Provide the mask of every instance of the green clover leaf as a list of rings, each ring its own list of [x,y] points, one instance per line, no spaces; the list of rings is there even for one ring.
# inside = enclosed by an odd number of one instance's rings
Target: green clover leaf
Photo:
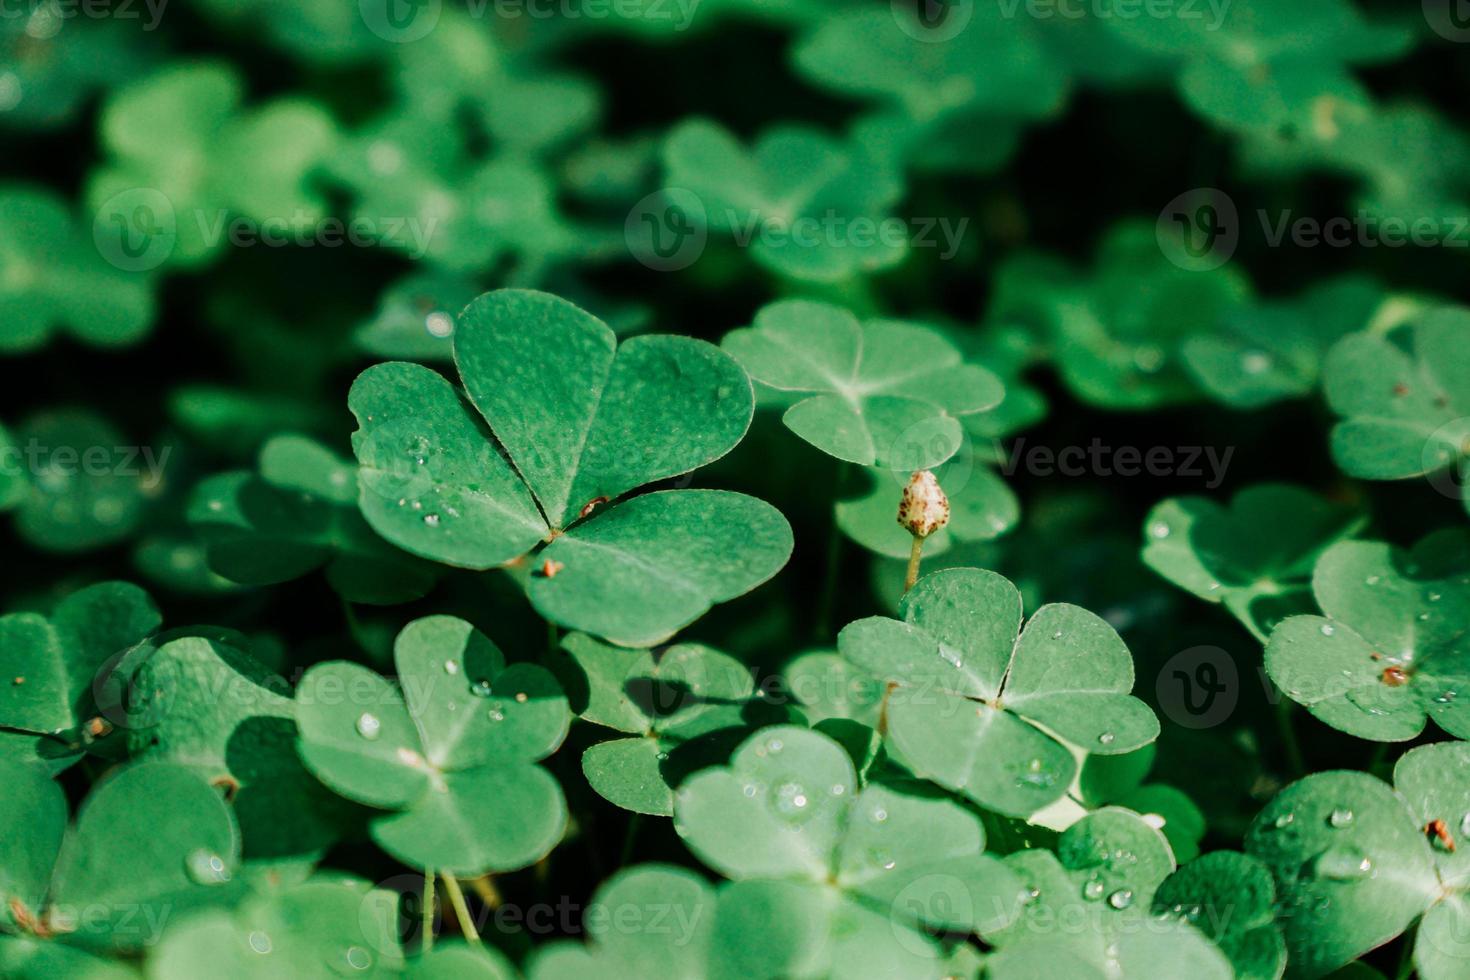
[[[691,193],[703,208],[703,215],[686,216],[733,236],[738,245],[749,248],[752,260],[770,271],[791,280],[832,283],[883,270],[901,262],[907,252],[907,230],[901,242],[877,231],[885,213],[903,196],[903,182],[891,168],[861,145],[844,143],[810,127],[787,126],[768,129],[748,148],[720,124],[707,119],[690,119],[671,131],[663,147],[665,185]]]
[[[239,835],[229,807],[208,783],[184,767],[154,762],[135,763],[113,772],[95,785],[80,807],[75,823],[66,835],[66,806],[61,792],[38,767],[5,760],[7,803],[0,815],[9,844],[0,877],[5,899],[4,922],[11,928],[39,935],[68,935],[78,945],[136,950],[157,939],[156,932],[170,916],[228,899],[234,890],[221,887],[230,882],[239,862]]]
[[[569,718],[566,699],[554,678],[540,666],[507,663],[498,647],[464,621],[445,615],[416,620],[404,628],[393,647],[400,687],[362,667],[342,660],[317,664],[305,673],[295,695],[300,755],[307,768],[339,795],[388,812],[372,819],[371,837],[389,854],[412,866],[465,877],[527,866],[546,854],[561,838],[567,819],[566,803],[556,779],[534,763],[555,751],[565,737]]]
[[[252,656],[245,638],[226,630],[204,628],[168,632],[128,652],[104,678],[103,693],[111,696],[104,715],[127,730],[127,741],[132,758],[165,761],[185,766],[227,793],[241,829],[244,855],[252,859],[318,858],[328,847],[355,828],[355,813],[304,769],[295,749],[298,732],[288,684]]]
[[[7,755],[19,753],[31,758],[43,758],[53,767],[64,767],[78,760],[82,749],[113,726],[106,719],[98,721],[99,681],[113,660],[159,628],[162,618],[150,597],[139,587],[121,581],[95,584],[68,595],[46,616],[27,611],[0,616],[0,728],[6,729]]]
[[[774,390],[808,395],[786,409],[783,423],[802,439],[836,458],[863,465],[902,470],[931,468],[954,455],[962,443],[960,418],[996,407],[1005,393],[1000,380],[982,367],[966,362],[960,350],[938,331],[916,324],[887,320],[860,321],[844,308],[811,301],[786,299],[760,309],[752,326],[727,333],[721,346],[740,361],[755,380]]]
[[[858,949],[876,945],[880,957],[912,962],[937,959],[939,947],[919,930],[924,927],[986,934],[1010,924],[1020,908],[1021,884],[997,858],[984,854],[984,829],[977,815],[917,781],[861,786],[848,753],[839,743],[818,732],[794,726],[771,726],[753,735],[736,750],[728,767],[707,768],[686,780],[676,793],[675,828],[700,859],[742,885],[722,893],[713,949],[720,960],[739,962],[741,958],[731,947],[750,940],[756,915],[768,923],[778,921],[782,909],[765,907],[761,895],[797,906],[808,936],[774,936],[765,954],[782,963],[790,954],[806,957],[823,948],[835,964],[852,960]]]
[[[453,356],[452,337],[456,315],[478,295],[481,290],[468,280],[458,276],[430,272],[410,275],[394,283],[383,293],[374,317],[357,329],[355,339],[360,348],[379,357],[420,361],[450,360]]]
[[[17,129],[57,129],[70,122],[95,91],[127,82],[140,73],[152,58],[136,32],[120,31],[94,20],[69,16],[66,8],[53,5],[38,5],[26,9],[23,16],[7,17],[0,25],[0,109],[0,125]]]
[[[404,962],[393,913],[398,895],[356,878],[340,878],[333,880],[312,880],[268,893],[250,895],[233,910],[210,909],[171,928],[148,958],[149,976],[158,980],[184,980],[210,973],[220,973],[243,980],[260,980],[305,971],[323,975],[386,977],[401,975]]]
[[[1470,643],[1466,643],[1465,609],[1470,603],[1470,567],[1466,557],[1470,534],[1454,528],[1429,535],[1406,553],[1381,542],[1349,541],[1334,545],[1317,560],[1311,586],[1323,615],[1294,616],[1282,622],[1271,635],[1265,658],[1267,672],[1279,687],[1323,722],[1357,737],[1381,741],[1406,741],[1422,733],[1428,717],[1454,736],[1470,739],[1470,716],[1460,695],[1470,684]]]
[[[289,581],[323,567],[329,583],[349,602],[389,604],[420,598],[432,587],[435,577],[433,566],[403,554],[372,531],[358,508],[354,467],[321,445],[300,435],[277,435],[261,448],[258,474],[245,471],[225,473],[205,479],[195,489],[188,511],[189,520],[203,541],[210,569],[228,580],[247,585],[269,585]]]
[[[36,414],[18,426],[13,444],[18,454],[2,464],[13,475],[23,469],[29,487],[15,509],[15,529],[25,541],[44,551],[70,553],[105,547],[130,537],[141,520],[148,499],[161,491],[170,446],[155,452],[153,447],[132,445],[112,424],[93,412],[77,409],[60,409]]]
[[[986,976],[1004,980],[1031,980],[1064,966],[1079,976],[1138,978],[1164,976],[1228,978],[1233,975],[1229,962],[1217,947],[1183,921],[1153,917],[1150,907],[1158,888],[1176,866],[1163,835],[1131,811],[1107,807],[1076,821],[1058,840],[1055,854],[1043,849],[1025,849],[1006,856],[1005,863],[1025,881],[1026,899],[1020,918],[1008,928],[987,937],[998,949],[987,960]]]
[[[706,976],[708,947],[715,906],[715,891],[698,875],[686,869],[664,864],[644,864],[622,870],[605,881],[596,891],[585,915],[590,941],[585,945],[568,941],[553,942],[537,950],[526,973],[533,980],[573,980],[594,976],[617,980],[639,980],[646,977],[695,978]]]
[[[564,683],[582,720],[636,736],[599,742],[588,748],[582,756],[582,769],[593,789],[610,802],[636,812],[671,817],[674,806],[674,789],[688,773],[725,757],[735,738],[741,737],[755,722],[751,712],[758,704],[751,670],[730,656],[699,644],[678,644],[659,650],[632,650],[608,645],[576,632],[561,642],[572,661],[564,671]]]
[[[546,539],[527,590],[532,604],[545,618],[631,646],[659,643],[718,603],[743,594],[773,576],[792,551],[791,529],[776,509],[751,497],[714,490],[672,490],[606,503],[650,482],[685,473],[721,457],[741,441],[752,415],[751,383],[734,359],[709,345],[688,338],[636,336],[619,346],[607,325],[562,299],[532,291],[500,290],[480,297],[462,313],[455,334],[455,355],[466,393],[509,460],[484,432],[471,409],[449,383],[428,368],[396,361],[370,368],[355,382],[348,401],[361,426],[352,439],[359,463],[360,508],[373,530],[414,555],[479,570],[515,559]]]
[[[925,538],[924,554],[926,559],[938,557],[955,546],[993,540],[1014,527],[1020,516],[1019,501],[1003,479],[962,450],[960,456],[954,458],[939,479],[951,506],[949,524]],[[872,469],[867,471],[869,490],[857,496],[838,500],[834,506],[837,526],[850,538],[871,551],[890,558],[908,558],[912,544],[912,534],[895,520],[903,485],[890,470]]]
[[[785,665],[781,674],[785,689],[805,717],[815,727],[830,719],[854,721],[869,729],[876,729],[881,717],[884,689],[882,684],[865,671],[842,658],[835,650],[816,650],[800,654]]]
[[[1267,868],[1255,858],[1235,852],[1221,851],[1206,854],[1182,866],[1161,884],[1153,896],[1153,910],[1179,917],[1201,929],[1229,957],[1238,980],[1276,980],[1283,975],[1287,959],[1285,942],[1275,922],[1276,887]]]
[[[1155,740],[1160,725],[1147,706],[1128,694],[1133,685],[1133,663],[1127,649],[1111,625],[1077,605],[1053,604],[1040,607],[1022,631],[1022,598],[1013,584],[996,573],[974,569],[948,569],[926,576],[903,598],[900,620],[872,617],[847,625],[837,637],[842,655],[889,685],[886,738],[890,749],[913,771],[1003,814],[1025,817],[1064,796],[1078,766],[1065,742],[1089,754],[1122,754]]]
[[[1253,409],[1287,399],[1304,397],[1315,390],[1328,349],[1343,336],[1365,329],[1376,328],[1386,318],[1397,318],[1412,310],[1412,304],[1387,294],[1381,285],[1364,276],[1346,275],[1314,285],[1290,300],[1260,303],[1226,313],[1215,333],[1204,333],[1187,338],[1180,350],[1186,367],[1202,388],[1217,400],[1233,408]]]
[[[309,181],[310,173],[334,152],[339,138],[335,122],[318,104],[300,99],[283,99],[243,112],[243,81],[231,67],[215,61],[171,66],[116,92],[104,106],[101,130],[110,161],[92,173],[85,196],[98,224],[99,248],[119,268],[148,269],[166,264],[192,269],[211,261],[229,240],[234,216],[257,222],[261,237],[310,233],[328,214],[325,200]]]
[[[1206,497],[1174,497],[1154,507],[1145,521],[1143,562],[1177,586],[1208,602],[1220,603],[1263,643],[1273,625],[1289,614],[1310,610],[1310,575],[1317,558],[1332,545],[1356,532],[1364,522],[1353,511],[1294,485],[1261,484],[1239,491],[1226,508]]]
[[[1191,861],[1200,854],[1199,844],[1206,831],[1206,815],[1190,796],[1173,786],[1163,783],[1144,783],[1154,764],[1158,743],[1152,743],[1124,755],[1088,756],[1078,775],[1078,800],[1090,809],[1113,804],[1143,814],[1145,821],[1163,831],[1176,860]]]
[[[303,61],[331,64],[361,60],[378,52],[383,43],[369,29],[368,12],[375,9],[372,0],[346,8],[332,0],[299,0],[285,4],[277,0],[205,0],[200,5],[205,15],[221,24],[236,29],[245,28],[250,35],[262,34],[272,43],[290,52]],[[381,8],[385,5],[378,0],[375,7]]]
[[[92,240],[92,229],[79,226],[62,200],[45,190],[15,184],[0,187],[0,312],[4,325],[0,330],[0,354],[22,353],[41,346],[63,329],[88,345],[117,348],[138,342],[151,327],[156,309],[149,280],[107,264]]]
[[[1443,471],[1454,469],[1463,477],[1470,435],[1470,389],[1466,389],[1466,340],[1470,335],[1470,314],[1447,308],[1429,311],[1416,319],[1412,326],[1388,336],[1365,332],[1346,337],[1332,348],[1324,368],[1324,388],[1330,406],[1342,419],[1332,430],[1332,455],[1347,474],[1366,479],[1391,480],[1435,474],[1431,479],[1440,479]]]
[[[1463,778],[1470,760],[1470,748],[1461,743],[1436,743],[1405,752],[1393,769],[1397,792],[1370,775],[1340,770],[1314,774],[1288,786],[1262,810],[1246,837],[1246,851],[1269,866],[1281,897],[1279,917],[1294,973],[1308,978],[1323,975],[1402,934],[1418,919],[1419,926],[1413,961],[1424,980],[1461,976],[1470,948],[1463,940],[1470,864],[1455,844],[1470,832],[1470,784]]]

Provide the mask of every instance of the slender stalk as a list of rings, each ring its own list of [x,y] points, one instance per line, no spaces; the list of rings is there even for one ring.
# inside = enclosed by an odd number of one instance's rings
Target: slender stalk
[[[1303,755],[1294,730],[1293,717],[1295,703],[1284,696],[1280,696],[1276,705],[1276,715],[1281,737],[1284,745],[1287,761],[1293,776],[1300,777],[1306,772]]]
[[[456,879],[450,875],[443,875],[441,879],[444,884],[462,931],[466,939],[472,943],[479,944],[480,938],[468,908],[462,891]]]
[[[499,908],[503,900],[494,882],[493,875],[486,874],[470,880],[470,884],[485,905],[491,909]]]
[[[629,866],[635,839],[640,823],[641,814],[633,813],[629,819],[624,839],[620,860],[620,866]]]
[[[915,584],[919,575],[924,538],[916,534],[912,538],[911,549],[905,581],[904,592],[909,591]]]
[[[434,912],[436,903],[435,880],[435,873],[430,869],[425,869],[421,911],[422,917],[421,948],[424,953],[432,949],[434,938]]]

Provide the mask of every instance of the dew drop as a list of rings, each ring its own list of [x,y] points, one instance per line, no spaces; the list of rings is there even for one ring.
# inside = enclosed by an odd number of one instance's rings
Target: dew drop
[[[1277,816],[1273,823],[1274,827],[1278,829],[1283,829],[1291,824],[1294,820],[1294,814],[1288,812]]]
[[[440,523],[440,518],[438,514],[432,513],[423,515],[423,523],[429,527],[437,527]]]
[[[368,712],[364,712],[358,718],[355,725],[356,730],[361,737],[370,740],[374,740],[378,738],[381,732],[381,721],[374,715]]]
[[[1335,632],[1335,628],[1330,624],[1323,624],[1320,628],[1321,634],[1325,636],[1332,636]]]
[[[488,712],[488,716],[491,721],[496,722],[503,721],[505,716],[503,711],[499,705],[491,707]]]
[[[190,879],[201,885],[213,885],[222,884],[231,880],[231,874],[223,858],[216,853],[203,849],[196,849],[188,855],[185,862],[186,872]]]
[[[350,968],[360,971],[368,969],[372,964],[372,958],[366,949],[358,946],[350,946],[346,952],[346,962]]]
[[[774,755],[782,751],[784,744],[779,738],[771,738],[766,744],[767,752]]]
[[[1108,896],[1108,903],[1112,908],[1120,910],[1128,908],[1133,904],[1134,898],[1134,892],[1130,889],[1124,888],[1115,891]]]
[[[436,311],[428,315],[425,320],[425,326],[428,333],[436,338],[446,338],[452,334],[454,325],[451,317],[444,312]]]
[[[1328,818],[1328,822],[1331,827],[1341,829],[1349,826],[1353,823],[1355,815],[1352,810],[1340,807],[1333,810]]]
[[[742,788],[743,794],[748,798],[754,798],[758,792],[758,786],[752,783],[747,783]]]
[[[493,690],[491,682],[487,679],[483,678],[479,678],[472,682],[470,686],[470,691],[474,696],[483,698],[491,696]]]
[[[1315,872],[1318,876],[1335,880],[1354,880],[1368,876],[1372,871],[1373,867],[1371,859],[1356,848],[1334,846],[1318,856],[1314,865]]]
[[[1381,581],[1381,577],[1377,575],[1371,575],[1366,578],[1366,584],[1371,586],[1377,584]]]
[[[1082,893],[1084,898],[1090,901],[1096,901],[1102,898],[1106,889],[1102,881],[1097,879],[1093,879],[1085,882]]]
[[[1149,532],[1150,536],[1156,539],[1162,539],[1166,538],[1170,535],[1171,530],[1167,523],[1160,521],[1156,521],[1149,526]]]
[[[1460,825],[1460,833],[1463,835],[1470,835],[1470,812],[1467,812],[1462,818]]]
[[[452,676],[457,674],[459,670],[459,666],[457,662],[453,660],[445,660],[443,667],[445,673]]]
[[[881,807],[877,807],[872,810],[870,815],[873,822],[878,823],[884,823],[888,818],[887,810]],[[1470,815],[1467,815],[1467,819],[1470,819]]]
[[[846,790],[845,784],[837,783],[839,784],[833,784],[830,790],[831,795],[836,796],[840,796],[844,794]]]
[[[528,694],[525,692],[518,692],[513,699],[518,703],[525,704],[528,700]]]
[[[250,948],[255,952],[259,954],[269,954],[272,950],[273,944],[268,934],[259,930],[255,930],[250,933],[247,940]]]
[[[1104,732],[1098,736],[1098,742],[1103,745],[1111,745],[1115,740],[1115,735],[1110,732]]]

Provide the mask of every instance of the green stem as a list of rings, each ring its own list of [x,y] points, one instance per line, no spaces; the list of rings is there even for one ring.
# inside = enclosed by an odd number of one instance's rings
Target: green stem
[[[480,937],[470,914],[462,891],[456,879],[450,875],[443,875],[442,879],[464,936],[470,943],[480,944]]]
[[[622,847],[620,859],[620,866],[625,867],[629,865],[637,832],[639,828],[641,815],[634,812],[629,819]]]
[[[422,900],[422,917],[421,950],[426,953],[432,949],[434,938],[434,911],[436,902],[435,885],[435,873],[430,869],[425,869],[424,876],[424,886]]]
[[[919,575],[924,538],[916,534],[912,538],[911,551],[906,574],[904,590],[905,594],[915,585]]]
[[[839,460],[834,477],[834,501],[826,551],[824,579],[816,607],[816,614],[814,619],[815,635],[818,642],[825,642],[831,631],[831,619],[836,595],[842,547],[842,534],[836,518],[836,503],[841,500],[847,484],[852,464]]]
[[[1301,777],[1306,771],[1303,755],[1294,730],[1293,722],[1295,703],[1285,696],[1284,693],[1278,692],[1278,700],[1276,704],[1276,713],[1277,723],[1284,746],[1288,764],[1294,777]]]

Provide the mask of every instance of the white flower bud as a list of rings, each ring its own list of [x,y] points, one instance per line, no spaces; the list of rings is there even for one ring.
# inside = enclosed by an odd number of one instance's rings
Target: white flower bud
[[[899,523],[917,537],[924,538],[947,525],[950,517],[950,505],[934,474],[927,470],[915,471],[903,491],[897,518]]]

